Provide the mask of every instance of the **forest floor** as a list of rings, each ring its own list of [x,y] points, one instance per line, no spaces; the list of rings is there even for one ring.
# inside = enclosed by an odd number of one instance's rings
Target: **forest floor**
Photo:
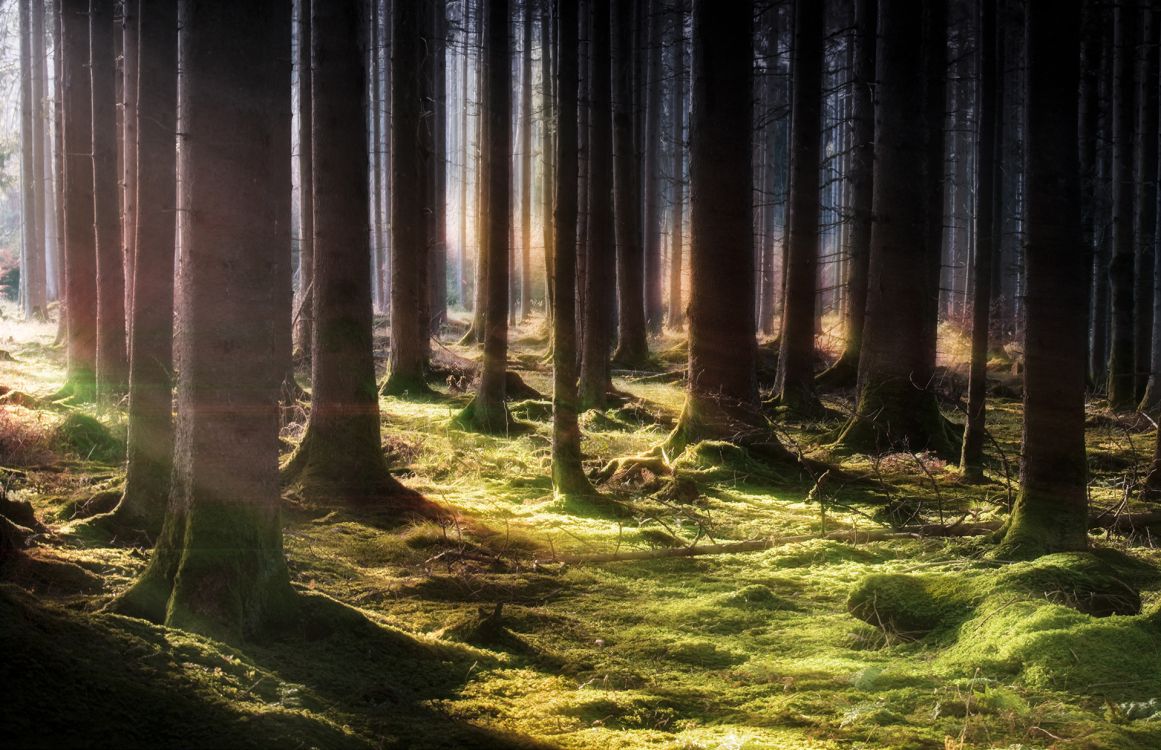
[[[49,530],[25,558],[0,571],[0,635],[7,692],[3,735],[15,746],[378,748],[382,747],[755,748],[1161,748],[1161,555],[1147,529],[1128,534],[1093,533],[1094,555],[1056,555],[1034,563],[1001,564],[988,558],[991,537],[938,538],[899,536],[871,541],[823,538],[829,532],[1001,520],[1015,488],[1021,420],[1019,397],[1006,377],[989,411],[993,460],[986,484],[963,484],[953,466],[925,455],[830,456],[820,447],[851,407],[844,393],[828,401],[836,416],[813,424],[779,425],[786,441],[863,479],[817,485],[714,443],[669,458],[673,473],[621,472],[600,487],[630,509],[620,516],[554,498],[549,480],[550,410],[536,398],[513,406],[532,429],[509,439],[455,430],[450,419],[468,397],[455,374],[437,397],[421,401],[382,399],[384,447],[403,481],[456,513],[455,523],[386,527],[374,517],[286,498],[285,548],[304,611],[302,626],[261,643],[226,644],[100,611],[140,572],[150,552],[85,532],[83,517],[113,502],[123,477],[118,450],[125,413],[72,409],[7,394],[0,409],[0,481],[12,497],[30,500]],[[614,384],[634,399],[620,410],[582,415],[587,465],[595,474],[609,459],[642,453],[662,440],[683,404],[680,380],[652,373],[618,373]],[[1088,437],[1093,508],[1115,514],[1141,509],[1130,490],[1150,457],[1154,426],[1144,417],[1112,415],[1093,403]],[[17,323],[0,318],[0,386],[40,398],[53,392],[63,380],[63,354],[52,346],[56,326]],[[746,553],[607,562],[563,561],[570,556],[666,549],[769,538],[770,548]],[[535,321],[515,331],[511,365],[532,389],[551,392],[544,340]],[[681,340],[654,340],[658,370],[681,369]],[[848,607],[870,591],[884,614],[877,627],[852,617]],[[302,434],[305,410],[287,413],[286,449]],[[476,358],[477,352],[448,343],[439,355]],[[108,435],[77,415],[97,418]]]

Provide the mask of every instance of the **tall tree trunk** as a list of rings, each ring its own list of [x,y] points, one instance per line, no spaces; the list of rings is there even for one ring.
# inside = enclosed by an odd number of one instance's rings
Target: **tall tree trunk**
[[[437,334],[447,319],[447,242],[446,219],[447,197],[446,183],[447,167],[447,150],[446,139],[448,114],[446,84],[446,46],[447,24],[445,1],[436,0],[430,3],[433,14],[429,50],[432,81],[432,106],[431,129],[433,142],[431,156],[431,212],[432,226],[427,280],[429,289],[427,327],[423,332],[425,367],[430,355],[430,334]]]
[[[683,243],[684,227],[684,114],[685,110],[684,75],[684,31],[685,19],[684,0],[673,0],[672,14],[673,36],[671,43],[671,68],[672,82],[670,108],[672,123],[671,143],[672,147],[672,195],[669,264],[667,321],[669,326],[676,331],[682,330],[685,314],[682,286]]]
[[[167,0],[142,0],[135,18],[139,29],[139,44],[134,46],[140,62],[132,124],[137,135],[135,162],[140,166],[134,181],[136,209],[135,265],[132,316],[126,486],[122,499],[108,520],[115,529],[143,532],[150,539],[161,531],[170,488],[174,437],[172,418],[173,325],[176,194],[177,13],[175,5]]]
[[[100,402],[111,403],[126,393],[128,382],[128,366],[126,340],[124,276],[119,208],[118,133],[117,127],[116,64],[114,45],[114,0],[89,0],[89,58],[92,98],[91,115],[92,119],[93,189],[97,268],[97,395]]]
[[[46,110],[46,117],[51,119],[52,142],[49,161],[46,171],[52,175],[52,192],[46,204],[47,221],[51,224],[48,234],[50,243],[46,250],[49,297],[60,301],[57,343],[62,343],[66,340],[67,317],[65,295],[65,254],[64,164],[63,141],[64,136],[63,97],[63,53],[61,43],[60,12],[61,0],[52,0],[43,6],[37,6],[44,14],[44,21],[50,28],[49,32],[54,52],[52,56],[53,77],[52,86],[52,108]],[[42,75],[47,80],[48,55],[41,54],[44,69]]]
[[[982,0],[980,6],[978,110],[976,119],[978,152],[974,191],[976,196],[975,233],[976,242],[973,275],[971,354],[969,374],[967,415],[962,446],[960,465],[965,478],[975,482],[983,478],[983,450],[985,441],[987,356],[989,339],[992,260],[996,238],[995,213],[995,197],[999,175],[995,154],[996,135],[1001,124],[998,119],[996,0]]]
[[[1136,364],[1134,318],[1136,310],[1134,272],[1136,253],[1133,206],[1135,190],[1133,168],[1133,135],[1135,124],[1135,78],[1134,74],[1136,17],[1135,5],[1122,3],[1114,7],[1115,78],[1112,102],[1113,112],[1113,161],[1112,165],[1113,255],[1109,269],[1112,298],[1112,331],[1108,378],[1108,405],[1115,410],[1131,410],[1137,403],[1135,368]]]
[[[1155,410],[1161,400],[1161,385],[1155,382],[1161,375],[1161,323],[1157,311],[1161,306],[1161,288],[1156,281],[1158,241],[1157,227],[1158,209],[1158,122],[1159,54],[1158,50],[1161,33],[1161,12],[1155,7],[1144,7],[1143,42],[1141,46],[1138,126],[1137,157],[1138,171],[1138,193],[1136,223],[1139,256],[1143,261],[1137,266],[1141,273],[1149,272],[1147,288],[1148,297],[1143,302],[1148,310],[1138,313],[1139,321],[1147,320],[1149,325],[1138,340],[1148,357],[1138,369],[1148,383],[1139,408],[1143,410]]]
[[[580,435],[577,414],[576,324],[575,317],[575,276],[578,185],[577,111],[578,107],[578,20],[576,4],[567,2],[559,4],[558,99],[557,105],[556,206],[555,224],[557,289],[553,299],[553,386],[552,478],[555,492],[565,495],[592,495],[594,489],[582,469]]]
[[[252,636],[291,620],[295,599],[283,554],[277,471],[278,389],[283,373],[272,319],[291,314],[283,295],[271,292],[271,272],[287,249],[279,222],[287,212],[277,205],[288,196],[252,187],[266,183],[289,159],[289,127],[281,125],[283,90],[289,85],[290,6],[274,0],[239,3],[203,3],[179,0],[180,135],[178,208],[188,220],[181,222],[180,328],[175,342],[179,353],[178,409],[173,479],[168,512],[159,543],[145,572],[115,606],[120,611],[172,626],[229,639]],[[237,96],[221,97],[224,86]]]
[[[137,185],[138,173],[137,150],[138,128],[137,118],[138,96],[138,48],[139,0],[122,0],[122,8],[120,33],[122,54],[121,73],[121,119],[122,125],[121,174],[119,178],[122,197],[121,231],[125,305],[128,340],[132,344],[133,303],[137,228]]]
[[[579,390],[582,408],[605,408],[611,383],[609,357],[615,301],[615,261],[613,186],[613,160],[611,88],[610,15],[610,0],[592,0],[592,31],[590,39],[590,107],[588,229],[588,250],[585,268],[585,317]]]
[[[365,78],[359,0],[313,0],[311,4],[313,135],[315,327],[311,411],[306,433],[284,471],[284,479],[309,499],[369,506],[394,514],[433,514],[433,507],[416,492],[405,487],[391,476],[381,447],[380,420],[373,359],[369,227],[367,124],[362,107]],[[406,11],[396,16],[396,27],[404,31],[409,28]]]
[[[1031,2],[1027,10],[1028,69],[1026,106],[1027,266],[1023,459],[1020,492],[1000,548],[1001,556],[1028,558],[1052,552],[1087,548],[1087,467],[1084,438],[1086,361],[1085,354],[1087,259],[1080,229],[1080,181],[1077,130],[1069,124],[1077,123],[1081,0],[1063,0],[1050,4]]]
[[[19,20],[20,84],[21,198],[23,236],[21,250],[21,297],[25,318],[44,319],[46,311],[43,204],[43,133],[39,107],[41,98],[36,82],[38,68],[33,53],[33,31],[31,0],[20,0],[18,7]]]
[[[877,20],[877,0],[857,0],[855,6],[855,46],[851,104],[852,110],[849,178],[848,235],[849,258],[844,282],[847,295],[844,317],[844,349],[838,360],[819,377],[819,384],[831,387],[842,387],[856,384],[865,320],[872,232],[872,208],[874,189],[874,149],[875,127],[874,97]]]
[[[424,50],[420,40],[423,9],[430,9],[426,3],[393,2],[392,7],[392,87],[391,158],[392,178],[391,201],[391,261],[392,265],[389,374],[383,386],[384,395],[423,395],[429,392],[425,377],[427,326],[424,310],[428,290],[425,285],[429,223],[425,212],[428,202],[424,132],[426,127],[421,118],[421,99]]]
[[[641,239],[640,171],[638,166],[634,117],[634,83],[633,26],[634,0],[614,0],[611,29],[613,62],[612,73],[615,231],[616,240],[618,304],[617,308],[618,344],[612,359],[625,366],[638,367],[646,362],[648,354],[644,301],[644,257]]]
[[[486,179],[488,152],[488,133],[489,119],[485,111],[485,82],[487,61],[483,52],[485,41],[486,25],[484,14],[483,0],[479,0],[480,18],[477,29],[479,55],[477,69],[477,109],[476,220],[477,248],[475,270],[475,296],[472,325],[463,339],[464,343],[482,343],[484,336],[488,291],[486,258],[489,233],[487,219],[489,211],[488,200],[488,187]]]
[[[579,84],[578,107],[578,217],[576,257],[576,272],[578,367],[582,364],[585,336],[585,323],[587,316],[587,275],[589,248],[590,192],[592,158],[591,135],[592,121],[591,82],[592,78],[591,57],[592,22],[592,0],[578,0],[579,33],[578,50]]]
[[[91,112],[91,81],[88,69],[88,4],[86,0],[62,0],[61,12],[63,130],[65,241],[66,265],[65,301],[67,317],[67,348],[68,360],[66,382],[59,394],[83,402],[95,399],[97,330],[96,245],[93,218],[93,202]]]
[[[688,396],[680,420],[669,440],[669,455],[675,455],[686,445],[709,437],[762,446],[769,452],[785,453],[758,413],[756,326],[754,316],[754,276],[752,186],[752,12],[747,4],[694,0],[691,137],[691,287]]]
[[[1110,262],[1112,243],[1112,204],[1111,200],[1112,150],[1112,93],[1114,86],[1114,52],[1112,12],[1101,7],[1096,14],[1101,53],[1098,77],[1096,110],[1098,109],[1093,206],[1094,247],[1090,359],[1089,372],[1092,380],[1099,390],[1107,385],[1107,370],[1110,353],[1109,348],[1111,303]]]
[[[551,0],[541,0],[540,30],[542,55],[541,60],[541,129],[543,161],[542,202],[542,214],[545,272],[545,307],[550,331],[554,330],[552,325],[555,306],[554,298],[556,279],[555,256],[556,250],[553,199],[556,182],[553,135],[556,124],[553,99],[554,62],[552,29],[550,9]],[[572,276],[575,284],[575,261],[574,257]],[[574,216],[573,242],[576,236],[575,218]],[[574,19],[573,26],[577,26],[575,8],[573,14]],[[575,294],[574,290],[573,308],[575,313]],[[575,353],[575,323],[573,348]],[[576,47],[576,33],[572,42]]]
[[[464,49],[461,59],[460,76],[461,95],[460,100],[460,144],[461,158],[459,203],[460,209],[456,277],[457,298],[461,306],[466,309],[470,308],[467,298],[467,294],[469,286],[467,265],[468,219],[468,191],[471,154],[469,128],[469,116],[470,106],[468,76],[470,52],[471,0],[465,0],[462,4],[462,20],[461,43]]]
[[[521,175],[520,179],[521,243],[520,312],[521,320],[527,321],[531,315],[531,294],[532,286],[531,263],[531,210],[532,160],[532,57],[533,25],[532,0],[524,0],[522,32],[523,36],[521,90],[520,163]]]
[[[776,389],[781,405],[798,414],[818,414],[823,410],[814,388],[814,339],[819,239],[820,199],[820,161],[824,17],[823,4],[812,0],[800,0],[795,5],[795,26],[793,60],[793,84],[789,221],[787,251],[788,255]]]
[[[924,64],[925,68],[924,111],[926,144],[925,155],[927,189],[925,223],[926,263],[927,273],[922,291],[924,307],[921,342],[926,360],[926,373],[934,373],[937,359],[940,285],[944,256],[945,198],[947,192],[947,151],[946,146],[948,55],[948,0],[928,0],[924,4]],[[959,439],[949,446],[953,458],[959,458]],[[943,419],[939,424],[948,425]]]
[[[928,165],[926,127],[924,97],[915,95],[925,87],[922,4],[914,0],[880,0],[876,71],[879,80],[875,135],[874,222],[869,270],[867,316],[859,367],[856,413],[841,433],[838,444],[868,452],[902,447],[914,451],[931,450],[946,458],[958,457],[931,386],[933,362],[924,341],[932,312],[927,293],[938,258],[929,245],[927,218]]]
[[[458,417],[464,427],[492,433],[507,433],[512,426],[506,406],[506,387],[510,255],[511,115],[509,21],[509,0],[485,0],[485,98],[488,121],[485,146],[488,154],[484,175],[487,186],[487,249],[485,254],[487,291],[483,359],[479,384],[475,397]]]
[[[766,64],[761,98],[763,109],[759,119],[763,124],[762,162],[764,171],[760,181],[764,226],[758,235],[761,239],[759,276],[758,323],[762,335],[771,336],[775,334],[775,246],[777,231],[777,203],[778,177],[781,159],[776,156],[779,143],[776,117],[779,70],[779,60],[780,14],[777,6],[772,6],[768,11],[765,36],[766,44]]]
[[[663,194],[661,178],[662,64],[662,51],[665,19],[660,0],[649,0],[648,72],[644,134],[645,157],[644,218],[645,290],[645,311],[647,328],[650,333],[659,334],[663,326],[661,228],[661,207]]]
[[[313,299],[314,287],[313,274],[314,252],[313,238],[314,232],[313,209],[314,205],[312,143],[312,129],[313,112],[311,90],[310,50],[311,46],[310,0],[295,0],[298,28],[298,45],[296,51],[296,83],[298,104],[297,165],[299,189],[298,218],[299,253],[298,282],[293,325],[293,347],[297,357],[309,365],[312,360],[313,316]]]
[[[47,273],[48,265],[50,230],[47,206],[48,145],[45,114],[46,102],[44,6],[43,2],[33,2],[31,9],[31,54],[32,134],[34,146],[33,163],[34,197],[34,214],[37,224],[37,243],[32,265],[34,276],[30,280],[30,305],[37,319],[47,319],[48,288]]]

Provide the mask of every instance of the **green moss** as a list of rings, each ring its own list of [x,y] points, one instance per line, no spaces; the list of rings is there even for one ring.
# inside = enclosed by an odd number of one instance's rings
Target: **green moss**
[[[125,451],[124,441],[114,436],[108,427],[95,418],[78,412],[72,412],[55,428],[53,435],[56,443],[60,446],[84,459],[105,463],[116,463],[124,459]]]

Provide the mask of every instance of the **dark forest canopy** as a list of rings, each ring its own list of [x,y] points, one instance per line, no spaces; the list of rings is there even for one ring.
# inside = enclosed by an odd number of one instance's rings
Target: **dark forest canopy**
[[[1161,2],[1141,0],[0,0],[0,619],[5,745],[13,747],[1132,748],[1161,748],[1161,437]]]

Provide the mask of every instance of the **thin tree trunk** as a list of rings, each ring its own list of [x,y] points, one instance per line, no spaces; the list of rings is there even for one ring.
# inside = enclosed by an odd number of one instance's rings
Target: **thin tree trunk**
[[[555,264],[556,245],[554,231],[553,199],[556,183],[553,134],[557,124],[554,117],[553,96],[554,63],[550,0],[542,0],[540,22],[541,46],[541,129],[543,162],[542,201],[542,214],[545,272],[545,307],[550,331],[554,330],[552,324],[555,307],[554,297],[557,274]],[[574,31],[572,44],[577,45],[575,7],[572,12]],[[575,261],[574,257],[572,277],[575,284]],[[576,232],[574,216],[573,238],[575,242]],[[574,290],[573,307],[575,313],[575,294]],[[574,355],[575,351],[575,330],[574,326]],[[576,105],[574,101],[574,116],[576,113]],[[572,54],[577,55],[575,48]]]
[[[432,218],[433,222],[428,271],[428,307],[427,328],[423,333],[425,365],[430,355],[430,336],[437,334],[447,319],[447,242],[446,219],[447,197],[446,183],[447,171],[447,148],[446,141],[448,114],[446,84],[446,46],[447,24],[445,2],[437,0],[431,3],[433,15],[430,51],[433,83],[431,125],[433,141],[431,163]]]
[[[425,378],[427,327],[424,312],[427,289],[424,283],[427,259],[427,179],[425,172],[429,162],[424,158],[421,110],[423,50],[420,38],[424,3],[393,2],[392,7],[392,80],[391,162],[392,174],[391,205],[391,261],[392,265],[389,374],[383,386],[384,395],[423,395],[429,391]]]
[[[617,268],[616,278],[619,303],[617,307],[618,344],[612,359],[620,364],[632,368],[641,366],[648,358],[648,349],[644,301],[644,257],[641,239],[640,173],[637,156],[634,110],[634,83],[633,26],[634,0],[614,0],[611,29],[613,62],[612,67],[614,186],[614,210]]]
[[[128,341],[132,343],[133,303],[137,229],[137,185],[138,173],[137,150],[138,126],[137,119],[138,95],[138,48],[139,0],[122,0],[121,35],[122,62],[121,67],[121,106],[122,137],[120,186],[122,193],[121,234],[126,317]]]
[[[299,190],[298,219],[299,251],[298,282],[294,316],[294,350],[297,357],[309,365],[312,360],[313,317],[314,205],[312,143],[312,128],[313,113],[311,89],[310,49],[311,45],[310,0],[295,0],[298,26],[298,46],[296,52],[296,84],[298,97],[297,163]]]
[[[509,0],[485,0],[485,97],[488,122],[485,146],[488,150],[487,167],[485,173],[488,206],[486,267],[487,291],[483,359],[479,384],[475,397],[458,418],[463,426],[485,432],[506,434],[512,425],[505,402],[506,396],[507,344],[509,304],[510,236],[511,91],[510,82]]]
[[[986,375],[990,323],[991,269],[996,230],[994,219],[996,189],[999,177],[995,155],[996,134],[1001,125],[997,118],[998,108],[996,53],[996,0],[983,0],[980,7],[979,62],[979,85],[977,119],[978,158],[974,189],[976,193],[974,283],[972,309],[971,357],[969,371],[967,417],[962,446],[960,465],[965,477],[973,482],[983,478],[983,450],[985,441]]]
[[[395,515],[413,514],[434,515],[434,508],[416,492],[405,487],[391,476],[381,446],[379,405],[376,391],[373,353],[369,231],[367,124],[361,103],[366,84],[360,41],[360,0],[315,0],[311,1],[313,134],[315,330],[311,411],[306,433],[284,471],[284,479],[310,500],[370,506]],[[409,3],[396,3],[396,28],[403,33],[411,27]]]
[[[1111,348],[1108,370],[1108,405],[1115,410],[1128,410],[1136,406],[1135,301],[1135,270],[1136,246],[1133,217],[1134,180],[1133,167],[1133,135],[1135,124],[1135,84],[1134,73],[1136,14],[1133,5],[1119,4],[1114,7],[1115,66],[1114,91],[1112,100],[1113,116],[1112,204],[1113,208],[1113,256],[1109,268],[1112,302],[1112,325]]]
[[[816,294],[818,276],[821,121],[823,68],[824,7],[814,0],[801,0],[795,4],[795,30],[794,34],[791,169],[787,272],[776,387],[780,404],[799,414],[818,414],[823,410],[814,388],[815,326]]]
[[[62,0],[60,15],[61,19],[63,130],[65,245],[66,258],[65,299],[67,318],[67,348],[68,360],[66,382],[59,394],[83,402],[95,400],[97,331],[96,243],[93,218],[93,192],[91,82],[88,67],[88,0]]]
[[[1026,558],[1054,552],[1087,548],[1087,464],[1085,456],[1085,297],[1087,293],[1086,254],[1080,228],[1080,180],[1076,127],[1061,127],[1061,123],[1077,123],[1081,0],[1062,0],[1053,4],[1029,3],[1027,27],[1028,70],[1026,106],[1026,165],[1027,277],[1023,456],[1020,491],[1001,546],[1001,556]]]
[[[660,334],[664,321],[664,311],[662,301],[661,211],[662,197],[661,162],[662,80],[662,48],[665,18],[660,0],[649,0],[648,73],[644,135],[645,154],[644,223],[645,283],[645,311],[648,333]]]
[[[21,189],[23,239],[21,249],[21,297],[26,318],[45,319],[46,307],[43,201],[43,136],[41,108],[43,82],[38,80],[36,59],[33,50],[34,45],[31,0],[20,0],[18,10],[19,15],[20,87]]]
[[[581,466],[581,444],[577,413],[576,327],[575,316],[575,241],[577,224],[578,184],[577,112],[578,102],[578,21],[576,4],[560,3],[558,70],[556,197],[556,279],[558,284],[554,298],[553,331],[553,405],[552,472],[554,490],[563,495],[592,495],[593,489]]]
[[[675,331],[682,331],[685,315],[682,286],[683,243],[684,235],[684,120],[685,106],[684,83],[685,74],[684,67],[684,29],[685,19],[684,0],[673,0],[672,16],[673,34],[671,45],[671,67],[672,83],[670,109],[672,120],[672,197],[671,214],[667,323]]]
[[[172,491],[161,539],[143,575],[114,605],[121,612],[228,640],[253,636],[293,618],[295,597],[283,555],[277,478],[278,388],[283,374],[276,332],[268,321],[290,315],[288,299],[270,292],[271,268],[287,250],[279,222],[287,211],[276,205],[288,196],[254,188],[289,163],[289,125],[281,126],[283,90],[289,88],[290,5],[272,0],[208,4],[182,0],[178,4],[180,44],[179,209],[193,219],[180,223],[182,257],[180,304],[178,410]],[[237,96],[221,97],[224,86]]]
[[[115,529],[143,532],[150,539],[161,531],[169,496],[174,436],[172,417],[173,326],[176,195],[177,14],[175,5],[167,0],[142,0],[135,23],[139,23],[140,43],[134,46],[141,62],[134,111],[138,171],[134,182],[136,210],[135,264],[132,318],[126,485],[122,499],[108,520]]]
[[[1161,386],[1155,382],[1161,375],[1161,321],[1156,314],[1161,302],[1161,290],[1156,281],[1157,272],[1158,164],[1158,89],[1161,83],[1158,67],[1159,54],[1158,49],[1161,33],[1161,13],[1155,8],[1144,7],[1143,42],[1141,49],[1139,95],[1141,99],[1138,117],[1137,163],[1139,172],[1136,229],[1140,257],[1143,261],[1138,267],[1141,273],[1149,272],[1148,282],[1143,290],[1149,295],[1143,302],[1148,309],[1144,312],[1138,311],[1139,321],[1147,320],[1150,324],[1142,334],[1144,339],[1138,339],[1140,348],[1149,356],[1138,370],[1145,373],[1147,387],[1139,408],[1143,410],[1155,410],[1161,400]]]
[[[524,0],[522,32],[523,44],[522,52],[520,149],[521,253],[520,300],[520,319],[527,322],[531,315],[531,294],[532,286],[531,263],[531,206],[532,164],[532,57],[533,25],[532,0]]]
[[[128,390],[128,368],[126,338],[124,277],[119,206],[119,173],[117,165],[117,80],[114,38],[114,0],[89,0],[89,19],[92,136],[94,217],[97,266],[97,395],[100,402],[113,403]]]

